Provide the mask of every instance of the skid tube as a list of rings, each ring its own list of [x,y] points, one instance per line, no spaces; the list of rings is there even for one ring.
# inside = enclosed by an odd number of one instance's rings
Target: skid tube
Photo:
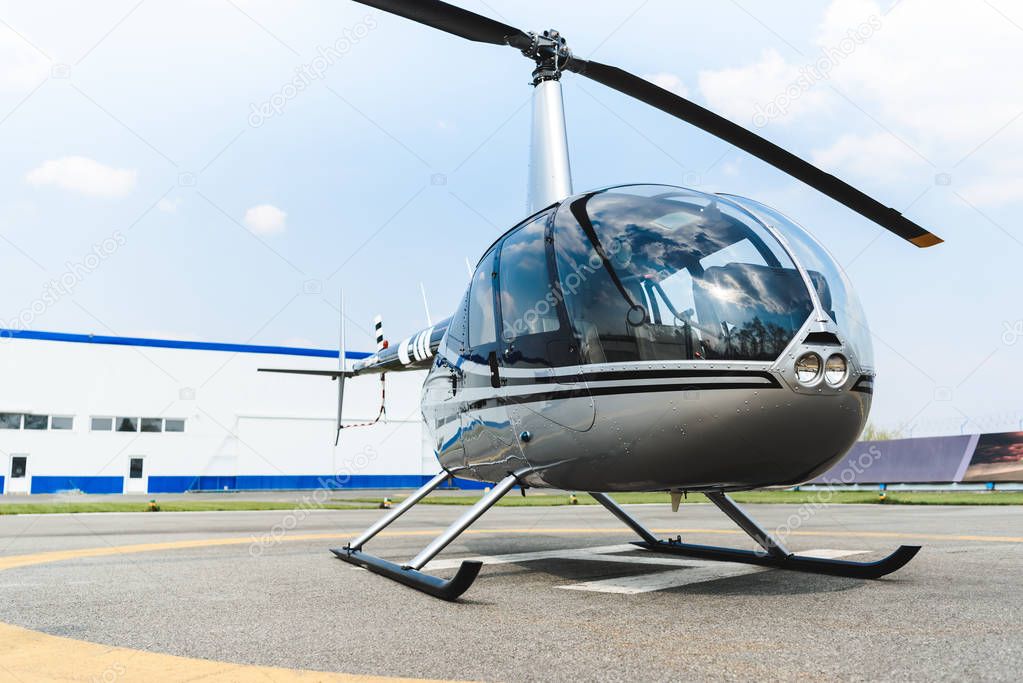
[[[520,476],[526,473],[528,468],[510,474],[502,480],[409,562],[400,565],[364,552],[362,546],[417,503],[450,476],[446,471],[441,472],[375,523],[356,539],[344,547],[330,550],[337,558],[441,599],[451,601],[456,600],[470,587],[477,577],[482,566],[482,562],[470,560],[463,561],[452,579],[442,579],[420,571],[423,567],[517,484]]]
[[[605,494],[595,493],[591,494],[613,514],[638,533],[643,540],[633,543],[638,547],[658,553],[714,560],[745,563],[797,571],[861,579],[877,579],[898,570],[910,561],[921,550],[920,546],[902,545],[885,558],[872,562],[862,562],[801,556],[792,553],[760,526],[723,492],[713,492],[705,494],[710,500],[761,546],[762,550],[753,551],[685,543],[680,539],[659,540],[639,522]]]
[[[338,558],[438,598],[449,601],[456,600],[473,584],[483,564],[478,561],[463,561],[454,577],[446,580],[396,564],[361,551],[346,547],[331,550]]]

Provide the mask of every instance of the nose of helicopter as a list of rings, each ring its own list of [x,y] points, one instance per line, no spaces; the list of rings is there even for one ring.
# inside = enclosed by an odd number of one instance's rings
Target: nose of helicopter
[[[674,421],[677,425],[670,444],[662,443],[649,450],[652,478],[685,480],[691,487],[738,488],[774,485],[793,485],[812,479],[825,471],[853,445],[864,427],[871,403],[871,395],[863,391],[812,392],[793,389],[783,384],[780,388],[711,392],[701,392],[699,407],[681,407]]]
[[[542,476],[549,484],[578,491],[601,485],[606,491],[738,489],[801,483],[820,475],[844,455],[860,435],[870,411],[872,386],[868,375],[849,373],[839,382],[837,362],[832,362],[831,384],[826,376],[828,359],[839,352],[833,347],[801,347],[790,360],[790,371],[760,372],[758,382],[750,376],[745,386],[736,380],[737,369],[727,370],[729,383],[694,385],[675,391],[603,394],[591,386],[597,419],[586,433],[563,431],[544,443],[531,444],[523,450],[530,463],[543,460],[560,461]],[[581,456],[565,462],[563,455],[570,445]],[[812,378],[814,360],[802,357],[810,352],[819,357],[820,366]]]

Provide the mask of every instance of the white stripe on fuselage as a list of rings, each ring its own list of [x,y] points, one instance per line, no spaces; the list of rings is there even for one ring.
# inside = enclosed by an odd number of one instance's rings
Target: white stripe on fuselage
[[[573,382],[546,382],[529,385],[511,385],[500,388],[500,396],[519,397],[558,391],[569,391],[575,388],[585,388],[593,390],[609,387],[614,388],[643,387],[666,385],[683,385],[697,391],[702,386],[711,387],[715,385],[736,383],[753,384],[769,387],[773,386],[769,379],[755,376],[738,377],[721,376],[717,377],[651,378],[638,377],[633,379],[602,381]],[[492,387],[463,388],[459,393],[459,400],[470,401],[492,398],[497,395]]]

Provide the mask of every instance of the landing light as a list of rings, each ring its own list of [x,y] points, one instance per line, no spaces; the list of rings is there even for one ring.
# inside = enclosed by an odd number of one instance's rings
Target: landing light
[[[822,361],[821,357],[815,353],[811,352],[803,355],[798,358],[795,364],[795,371],[796,377],[801,384],[808,385],[812,384],[817,380],[821,373]]]
[[[826,382],[832,386],[838,386],[844,383],[847,377],[848,369],[846,358],[840,354],[834,354],[829,357],[826,363],[824,373]]]

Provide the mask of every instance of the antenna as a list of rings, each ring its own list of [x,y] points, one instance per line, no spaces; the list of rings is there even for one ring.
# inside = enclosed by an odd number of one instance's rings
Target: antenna
[[[336,429],[335,446],[338,446],[342,425],[342,412],[346,365],[346,335],[344,293],[342,288],[340,292],[340,307],[339,340],[338,368],[339,374],[337,378],[338,386],[338,394],[336,424]]]
[[[427,326],[430,327],[433,325],[432,320],[428,304],[427,297],[424,284],[420,281],[420,287],[425,311],[426,317]]]

